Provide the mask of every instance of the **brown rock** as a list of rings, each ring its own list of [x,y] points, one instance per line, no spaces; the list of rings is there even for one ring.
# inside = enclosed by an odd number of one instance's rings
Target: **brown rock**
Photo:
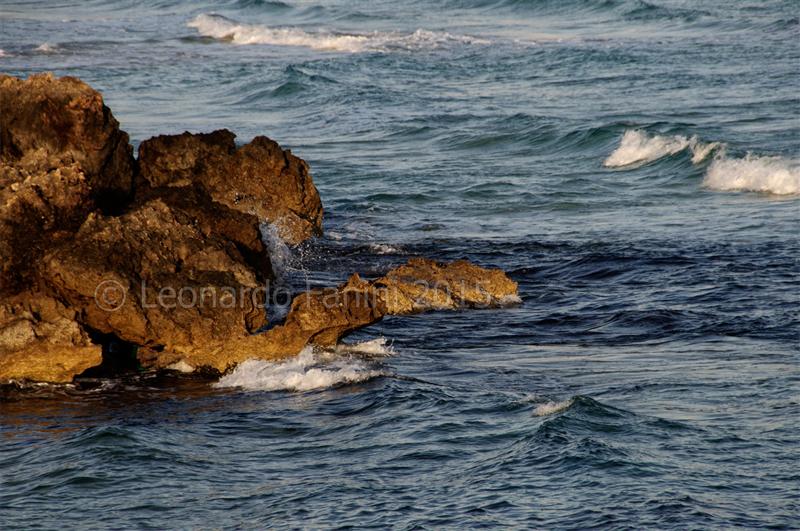
[[[40,293],[29,292],[0,301],[0,380],[25,379],[52,382],[70,382],[75,375],[101,363],[102,357],[101,346],[93,344],[75,320],[76,314],[54,299]]]
[[[122,216],[113,217],[91,214],[71,241],[58,246],[44,257],[42,280],[49,289],[79,313],[81,322],[93,329],[135,344],[160,349],[171,349],[178,345],[200,345],[242,337],[266,324],[263,306],[264,294],[256,277],[233,244],[221,239],[204,235],[188,216],[170,208],[160,200],[153,200]]]
[[[424,259],[412,259],[405,265],[392,270],[385,276],[368,283],[355,274],[344,284],[338,287],[312,291],[296,296],[284,324],[262,334],[244,337],[221,343],[208,343],[200,345],[182,345],[160,353],[149,351],[140,356],[140,363],[149,368],[164,368],[175,363],[182,362],[194,368],[205,367],[223,373],[246,359],[255,358],[278,360],[298,354],[307,345],[332,346],[349,333],[378,321],[388,314],[400,315],[429,310],[489,307],[501,306],[518,301],[517,285],[498,269],[485,269],[465,261],[458,261],[446,264]]]
[[[508,278],[501,269],[485,269],[464,260],[455,261],[448,264],[440,263],[429,259],[413,258],[406,264],[391,271],[384,277],[374,283],[384,291],[388,314],[400,315],[430,310],[469,308],[484,308],[502,306],[519,301],[517,283]]]
[[[75,163],[83,171],[96,199],[101,207],[114,206],[132,194],[134,161],[127,134],[119,130],[119,126],[99,93],[78,79],[70,77],[54,78],[51,74],[31,75],[26,81],[7,75],[0,76],[0,161],[35,174],[48,172],[60,166]]]
[[[79,226],[92,207],[91,194],[85,175],[75,164],[32,173],[0,163],[0,297],[5,296],[28,289],[36,283],[36,276],[41,257],[49,246],[66,237]]]
[[[274,279],[275,275],[272,268],[269,251],[263,243],[259,219],[254,215],[232,209],[213,200],[201,187],[184,187],[152,189],[148,187],[137,192],[137,204],[143,204],[158,198],[172,209],[188,216],[194,226],[206,237],[213,237],[233,242],[245,261],[253,270],[259,280],[266,281]]]
[[[279,226],[284,240],[291,244],[296,244],[315,235],[321,234],[322,207],[319,195],[311,179],[307,163],[284,150],[275,142],[263,136],[256,137],[248,144],[237,149],[234,141],[235,135],[226,129],[207,134],[189,134],[158,136],[145,141],[139,147],[139,164],[143,183],[154,188],[176,187],[181,188],[192,186],[201,188],[209,194],[213,200],[235,210],[246,213]]]

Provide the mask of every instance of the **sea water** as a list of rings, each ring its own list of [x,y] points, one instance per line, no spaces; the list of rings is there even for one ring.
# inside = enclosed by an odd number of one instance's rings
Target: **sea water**
[[[800,13],[793,1],[572,0],[226,1],[118,0],[0,2],[0,72],[22,76],[44,71],[79,77],[99,89],[135,146],[151,135],[230,128],[241,143],[264,133],[308,161],[325,206],[325,237],[289,252],[264,231],[283,264],[287,286],[336,285],[354,272],[374,277],[416,255],[504,268],[520,285],[521,304],[501,309],[391,318],[357,333],[335,351],[308,351],[280,362],[248,361],[217,383],[166,378],[105,382],[95,389],[41,386],[3,392],[0,408],[0,528],[321,528],[353,526],[444,529],[465,527],[674,529],[793,528],[798,526],[798,308]]]

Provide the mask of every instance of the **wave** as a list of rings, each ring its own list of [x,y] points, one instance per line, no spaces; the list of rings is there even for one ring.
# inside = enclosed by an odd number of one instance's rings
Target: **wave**
[[[692,163],[697,164],[708,158],[716,150],[723,147],[719,142],[703,143],[696,136],[688,137],[677,135],[666,136],[658,135],[650,136],[644,131],[635,129],[626,131],[621,139],[619,147],[603,162],[604,166],[613,168],[624,167],[637,167],[649,163],[667,156],[671,156],[688,149],[692,152]]]
[[[737,159],[724,157],[715,158],[708,168],[703,183],[707,188],[724,191],[748,191],[763,192],[781,195],[800,194],[800,160],[795,160],[772,156],[759,156],[748,153],[745,157]]]
[[[446,6],[452,9],[473,9],[509,11],[530,14],[535,13],[544,16],[595,17],[613,17],[625,21],[645,22],[656,21],[670,21],[693,22],[703,17],[712,16],[711,12],[687,6],[668,6],[660,5],[643,0],[448,0]]]
[[[548,416],[565,410],[572,406],[574,402],[574,397],[569,399],[557,402],[551,401],[546,402],[539,405],[534,409],[533,414],[537,416]]]
[[[58,52],[58,47],[45,42],[35,48],[36,52],[47,54],[56,53]]]
[[[679,20],[685,22],[692,22],[704,16],[712,15],[707,11],[691,8],[685,8],[674,6],[667,7],[650,3],[643,0],[637,0],[628,8],[624,14],[625,20],[638,21],[665,20]]]
[[[255,359],[248,360],[240,364],[229,374],[222,377],[213,387],[220,388],[239,388],[247,390],[270,391],[307,391],[328,388],[341,385],[361,382],[387,375],[387,371],[381,370],[364,358],[353,355],[343,356],[336,352],[316,350],[311,347],[307,347],[298,355],[282,362],[273,362]],[[373,354],[378,353],[382,355],[389,352],[384,343],[374,341],[362,343],[362,350],[356,345],[350,345],[350,350],[343,346],[337,347],[341,352]]]
[[[761,156],[748,153],[742,158],[732,158],[727,156],[725,143],[716,142],[705,143],[700,141],[697,136],[687,137],[679,135],[650,135],[642,130],[634,129],[625,132],[616,150],[609,155],[603,163],[605,167],[632,169],[687,150],[692,152],[691,162],[698,165],[713,156],[711,163],[707,168],[703,183],[709,189],[724,191],[752,191],[783,195],[800,194],[800,160],[773,156]]]
[[[416,50],[432,49],[455,44],[489,44],[490,41],[476,38],[420,29],[410,34],[395,32],[374,32],[363,34],[349,34],[324,31],[310,32],[295,27],[270,27],[262,25],[244,24],[220,15],[210,14],[200,14],[186,25],[195,29],[203,36],[226,41],[239,45],[258,44],[304,47],[316,50],[348,52],[352,53],[369,51]]]
[[[288,10],[292,8],[290,5],[280,1],[264,0],[237,0],[234,5],[238,8],[264,8],[278,10]]]
[[[507,10],[527,12],[534,12],[546,15],[568,13],[573,15],[577,13],[596,13],[614,10],[625,3],[624,0],[450,0],[445,4],[452,9],[476,9]]]

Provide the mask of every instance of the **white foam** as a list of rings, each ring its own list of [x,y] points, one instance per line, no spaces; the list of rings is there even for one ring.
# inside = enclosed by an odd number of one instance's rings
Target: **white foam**
[[[724,152],[725,148],[725,145],[719,142],[715,142],[703,143],[697,140],[696,136],[692,137],[692,141],[689,147],[692,151],[692,157],[691,162],[694,164],[700,164],[710,156],[713,152]]]
[[[679,135],[656,135],[650,136],[644,131],[634,129],[626,131],[621,139],[619,147],[603,162],[605,167],[614,167],[637,166],[651,162],[667,156],[673,155],[687,149],[692,150],[692,163],[698,164],[707,158],[713,152],[722,146],[719,142],[703,143],[695,135],[689,138]]]
[[[383,371],[375,369],[367,361],[351,357],[341,357],[316,351],[310,347],[306,347],[300,354],[282,362],[272,362],[255,359],[248,360],[238,365],[233,372],[222,377],[214,386],[220,388],[240,388],[248,390],[273,391],[285,390],[292,391],[307,391],[317,389],[322,389],[344,384],[361,382],[387,374]]]
[[[6,56],[6,52],[4,50],[0,49],[0,57],[4,57]]]
[[[346,52],[383,51],[394,49],[405,49],[409,50],[434,48],[453,43],[476,44],[486,44],[490,41],[470,37],[453,35],[446,32],[437,32],[420,29],[409,35],[395,32],[372,32],[364,34],[351,34],[322,31],[308,32],[300,28],[286,27],[270,27],[262,25],[243,24],[219,15],[201,14],[186,24],[195,29],[202,35],[217,39],[226,40],[239,45],[258,44],[305,47],[317,50]]]
[[[549,401],[536,407],[533,414],[537,416],[546,416],[566,410],[573,404],[574,401],[571,397],[570,399],[558,402]]]
[[[56,53],[57,51],[57,46],[49,44],[50,43],[45,42],[36,48],[35,50],[42,53]]]
[[[286,273],[292,257],[292,253],[288,246],[282,238],[279,224],[274,223],[272,224],[264,222],[260,224],[260,229],[262,240],[269,254],[272,268],[276,279],[279,283],[285,279]]]
[[[392,245],[386,244],[379,244],[373,243],[368,245],[370,250],[372,253],[380,255],[393,254],[398,254],[402,252],[400,248]]]
[[[783,195],[800,194],[800,160],[771,156],[760,156],[749,153],[743,158],[729,158],[726,154],[726,144],[718,142],[703,143],[697,137],[650,135],[640,130],[629,130],[624,133],[619,146],[604,162],[605,167],[636,167],[679,152],[686,149],[692,150],[692,164],[700,164],[714,154],[714,158],[708,168],[703,183],[709,189],[725,191],[752,191]]]
[[[335,352],[339,354],[364,354],[374,356],[387,356],[391,355],[395,352],[392,347],[384,337],[378,338],[356,343],[341,343],[335,346]]]
[[[726,191],[750,191],[763,192],[781,195],[800,194],[800,160],[795,160],[779,157],[759,156],[748,153],[744,158],[728,158],[723,154],[712,161],[708,168],[703,184],[710,189]]]
[[[503,307],[508,306],[512,306],[520,304],[523,302],[520,296],[516,294],[508,295],[502,297],[498,302],[499,306]]]

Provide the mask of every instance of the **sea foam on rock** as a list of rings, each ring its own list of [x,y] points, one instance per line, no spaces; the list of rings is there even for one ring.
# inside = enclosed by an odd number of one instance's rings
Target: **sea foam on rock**
[[[264,136],[238,148],[230,131],[162,136],[143,141],[136,162],[127,138],[97,92],[78,79],[38,75],[25,80],[0,75],[0,297],[0,381],[18,379],[65,383],[88,370],[93,375],[122,370],[200,370],[222,374],[251,359],[303,365],[305,358],[284,362],[313,345],[334,348],[342,337],[383,317],[430,310],[500,306],[517,296],[517,285],[498,270],[489,270],[461,261],[445,264],[418,258],[371,282],[354,275],[343,285],[296,295],[282,323],[267,323],[264,283],[274,281],[282,266],[271,258],[277,236],[294,245],[321,233],[323,208],[306,163]],[[234,294],[234,304],[222,304],[224,294]],[[307,388],[315,372],[294,387]],[[262,227],[269,227],[270,238],[263,239]]]

